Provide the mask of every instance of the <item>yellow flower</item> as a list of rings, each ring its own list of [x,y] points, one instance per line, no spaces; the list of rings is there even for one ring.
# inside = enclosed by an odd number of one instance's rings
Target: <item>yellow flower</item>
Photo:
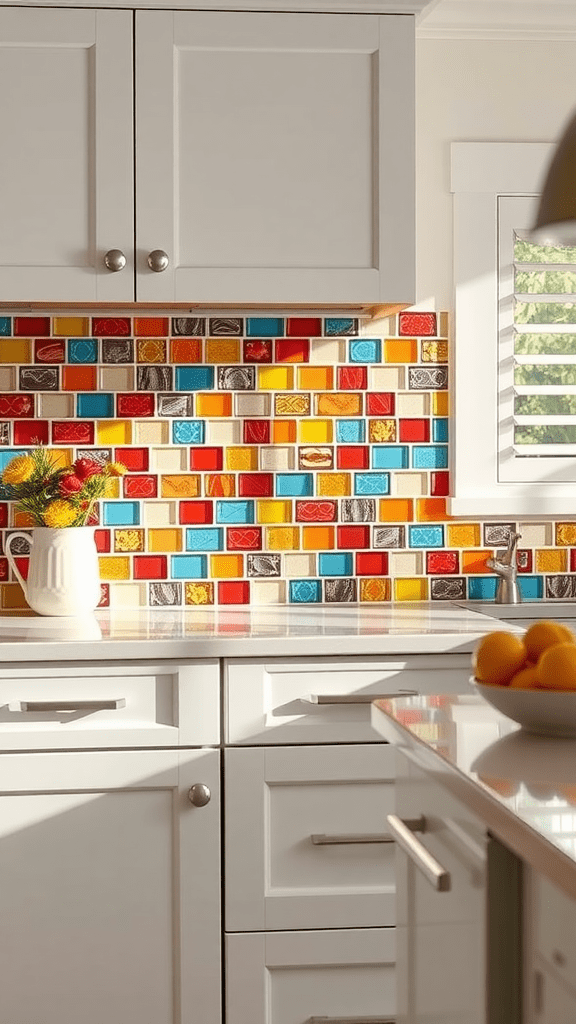
[[[112,477],[118,477],[124,475],[127,471],[126,467],[122,463],[118,462],[115,462],[106,464],[105,470],[106,474]]]
[[[70,526],[77,517],[78,513],[67,501],[58,499],[49,504],[43,514],[44,521],[47,527],[54,528],[62,528]]]
[[[14,457],[6,466],[2,474],[2,483],[7,484],[15,485],[28,481],[33,474],[35,469],[35,463],[33,458],[28,455]]]

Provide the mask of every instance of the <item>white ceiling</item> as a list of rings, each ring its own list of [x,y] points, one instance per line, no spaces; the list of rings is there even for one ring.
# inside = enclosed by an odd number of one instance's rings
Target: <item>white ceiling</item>
[[[417,36],[424,38],[496,38],[539,40],[576,40],[576,0],[431,0],[417,17]]]

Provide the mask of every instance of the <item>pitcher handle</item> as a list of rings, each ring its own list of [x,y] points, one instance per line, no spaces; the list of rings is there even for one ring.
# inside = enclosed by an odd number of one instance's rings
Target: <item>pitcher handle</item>
[[[21,586],[26,600],[28,600],[27,591],[27,585],[20,572],[15,562],[10,546],[12,541],[17,538],[23,538],[32,548],[33,544],[33,536],[20,531],[13,531],[8,537],[5,543],[5,549],[7,558],[11,569]]]

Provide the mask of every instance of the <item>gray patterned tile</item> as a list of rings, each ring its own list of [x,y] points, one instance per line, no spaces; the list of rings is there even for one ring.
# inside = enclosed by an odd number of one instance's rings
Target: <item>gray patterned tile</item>
[[[109,462],[113,461],[113,452],[112,448],[94,448],[90,449],[77,449],[77,457],[93,460],[101,465],[104,465]]]
[[[416,390],[425,390],[429,389],[438,390],[447,390],[448,386],[448,368],[444,366],[423,367],[421,366],[411,366],[408,368],[409,374],[409,389]]]
[[[193,394],[178,393],[176,394],[159,394],[157,397],[158,415],[168,417],[189,417],[193,415]]]
[[[209,319],[209,336],[241,336],[243,333],[243,318],[236,318],[217,317]]]
[[[431,578],[431,600],[461,600],[466,599],[466,582],[464,577],[453,577],[449,579],[442,577],[440,578]]]
[[[376,502],[374,499],[362,498],[354,499],[343,499],[341,503],[341,516],[342,522],[374,522],[376,519]]]
[[[20,367],[19,380],[19,386],[21,391],[55,391],[59,389],[59,371],[58,367],[25,367]]]
[[[204,336],[206,329],[206,319],[203,317],[172,317],[172,334],[175,336]]]
[[[405,526],[377,526],[374,530],[373,546],[378,549],[385,548],[403,548],[406,546],[405,539]]]
[[[280,554],[248,554],[247,558],[248,568],[247,575],[250,577],[276,577],[280,576],[281,570],[281,558]]]
[[[357,583],[356,579],[344,578],[346,579],[325,579],[325,601],[328,603],[352,603],[357,601]]]
[[[255,390],[256,385],[255,370],[255,366],[222,366],[218,368],[218,388],[221,390],[233,390],[240,391]]]
[[[175,582],[157,582],[149,584],[149,601],[151,606],[173,606],[182,604],[182,587],[181,583]]]
[[[137,390],[142,391],[166,391],[171,390],[173,383],[173,368],[170,366],[147,365],[137,367]]]
[[[8,446],[10,443],[10,423],[3,420],[0,424],[0,446]]]
[[[483,542],[485,546],[497,547],[499,545],[507,546],[510,534],[516,531],[516,524],[512,522],[506,523],[484,523],[483,527],[484,537]]]
[[[558,598],[567,598],[572,599],[576,598],[576,576],[564,574],[545,576],[546,597],[555,599]]]
[[[134,362],[134,344],[132,339],[128,338],[104,338],[101,340],[102,350],[102,362],[109,364],[122,364]]]

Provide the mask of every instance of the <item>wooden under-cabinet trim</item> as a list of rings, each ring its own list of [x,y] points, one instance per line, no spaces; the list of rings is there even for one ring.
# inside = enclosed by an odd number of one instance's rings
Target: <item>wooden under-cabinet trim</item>
[[[329,315],[341,314],[372,320],[388,317],[408,308],[409,303],[389,303],[363,307],[351,304],[321,304],[315,305],[298,303],[282,304],[264,304],[260,305],[212,303],[208,305],[189,303],[100,303],[96,304],[82,303],[13,302],[15,303],[0,303],[0,314],[17,314],[28,313],[65,316],[73,311],[96,316],[106,312],[121,312],[137,315],[141,312],[161,316],[174,311],[187,312],[206,316],[215,311],[224,312],[231,315],[241,312],[245,315],[258,316],[272,311],[287,316],[297,311],[303,313],[307,312],[322,313]]]

